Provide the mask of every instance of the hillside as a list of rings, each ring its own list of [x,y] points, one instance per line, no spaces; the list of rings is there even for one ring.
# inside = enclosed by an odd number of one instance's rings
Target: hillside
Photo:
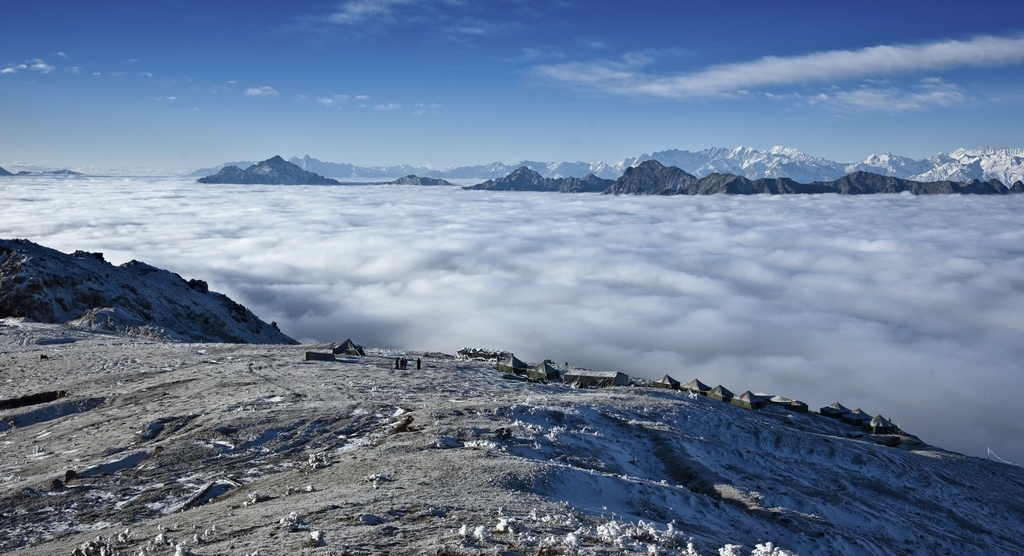
[[[339,185],[339,181],[309,172],[278,156],[256,163],[243,170],[236,166],[224,166],[215,174],[197,179],[198,183],[215,184],[256,184],[279,185]]]
[[[896,448],[880,444],[898,437],[874,437],[840,421],[771,407],[756,412],[675,391],[636,386],[586,390],[512,380],[485,363],[432,353],[370,349],[365,357],[339,355],[336,361],[304,362],[305,351],[329,352],[331,346],[270,346],[167,343],[8,319],[0,322],[0,347],[9,384],[0,417],[0,475],[4,483],[0,552],[29,555],[82,553],[165,554],[479,554],[969,554],[1018,553],[1024,550],[1024,472],[1020,468],[947,452],[906,437]],[[422,359],[422,371],[392,369],[398,356]],[[35,394],[37,404],[11,408],[11,402]]]
[[[79,251],[69,255],[25,240],[4,240],[0,241],[0,317],[20,317],[43,323],[55,323],[86,328],[185,341],[259,343],[290,343],[294,342],[274,326],[261,320],[249,310],[222,294],[210,291],[206,282],[195,279],[187,281],[178,275],[135,260],[116,267],[105,261],[102,254]]]

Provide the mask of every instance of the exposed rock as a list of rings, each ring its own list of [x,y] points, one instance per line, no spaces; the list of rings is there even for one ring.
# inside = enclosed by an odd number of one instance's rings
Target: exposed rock
[[[555,192],[601,192],[613,184],[612,180],[606,180],[590,174],[582,178],[545,178],[535,171],[525,166],[521,166],[503,178],[494,179],[463,189],[472,190],[530,191]]]
[[[267,160],[254,164],[243,170],[235,166],[227,166],[221,169],[217,174],[198,179],[199,183],[218,184],[255,184],[278,185],[339,185],[339,181],[306,171],[292,163],[285,160],[279,156],[275,156]]]
[[[415,176],[417,175],[407,175],[407,176],[388,182],[388,184],[405,185],[441,186],[450,186],[455,185],[443,179]]]
[[[265,343],[296,343],[292,339],[258,318],[249,310],[220,293],[210,292],[206,283],[200,280],[186,281],[178,275],[134,260],[117,267],[103,260],[102,254],[78,251],[70,255],[23,240],[0,240],[0,317],[20,317],[43,323],[63,323],[79,327],[198,342]]]

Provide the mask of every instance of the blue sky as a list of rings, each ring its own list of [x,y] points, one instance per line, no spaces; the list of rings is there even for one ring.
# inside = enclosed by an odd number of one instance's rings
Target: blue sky
[[[660,149],[782,145],[844,162],[887,151],[919,158],[961,147],[1024,147],[1024,7],[1017,0],[938,4],[934,2],[622,2],[495,0],[359,0],[316,2],[80,1],[4,0],[0,54],[0,165],[30,164],[60,167],[151,167],[187,170],[228,161],[308,154],[323,160],[364,165],[411,164],[438,167],[524,160],[615,161]]]

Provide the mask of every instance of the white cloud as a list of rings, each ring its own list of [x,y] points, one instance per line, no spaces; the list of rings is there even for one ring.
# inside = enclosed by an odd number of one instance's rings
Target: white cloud
[[[100,251],[116,263],[136,259],[204,280],[301,340],[327,342],[350,338],[370,346],[453,352],[466,346],[510,350],[527,360],[551,359],[652,378],[665,375],[798,398],[817,408],[835,401],[893,418],[929,443],[983,457],[987,445],[1008,460],[1024,462],[1024,408],[1016,399],[1024,389],[1024,319],[1024,231],[1018,223],[1024,196],[776,196],[650,197],[473,192],[450,188],[378,187],[195,188],[193,181],[141,180],[133,185],[129,204],[121,181],[96,178],[87,186],[55,180],[0,184],[6,202],[0,237],[24,237],[64,251]]]
[[[69,58],[68,57],[66,53],[62,51],[59,51],[54,54],[61,58],[65,59]]]
[[[401,104],[393,103],[389,103],[385,104],[380,104],[374,105],[373,109],[377,111],[394,111],[401,110],[402,106]]]
[[[44,61],[40,59],[35,59],[29,64],[28,69],[46,74],[51,73],[55,68],[55,66],[48,64]]]
[[[8,67],[1,70],[0,69],[0,74],[12,74],[17,73],[17,69],[13,67]]]
[[[765,57],[749,62],[718,65],[688,74],[664,75],[643,71],[650,61],[641,57],[585,63],[578,62],[537,66],[534,70],[542,76],[572,85],[618,95],[642,96],[678,99],[736,94],[751,88],[841,81],[851,79],[946,70],[964,67],[986,67],[1024,63],[1024,38],[983,36],[968,40],[950,40],[918,45],[882,45],[855,50],[827,51],[789,57]]]
[[[328,16],[327,20],[332,23],[347,25],[362,23],[367,20],[391,15],[393,6],[411,4],[412,0],[351,0],[342,4],[338,11]]]
[[[337,94],[329,97],[322,97],[316,100],[318,103],[326,107],[335,108],[342,104],[349,98],[348,95]]]
[[[70,66],[64,68],[64,72],[77,75],[80,74],[80,67],[76,66]]]
[[[842,91],[834,93],[826,100],[839,104],[868,110],[890,112],[921,110],[936,106],[943,107],[964,102],[967,98],[958,86],[930,79],[924,80],[911,92],[893,87],[888,88],[866,87],[851,91]]]
[[[264,85],[258,87],[250,88],[246,89],[244,93],[246,96],[255,97],[271,97],[280,95],[275,89],[269,86]]]

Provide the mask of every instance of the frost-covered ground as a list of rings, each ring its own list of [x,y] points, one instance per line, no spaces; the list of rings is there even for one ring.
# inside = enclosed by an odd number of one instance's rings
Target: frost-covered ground
[[[753,412],[704,398],[639,386],[587,391],[511,380],[483,362],[460,361],[444,354],[371,349],[366,357],[343,357],[335,362],[305,362],[303,352],[328,346],[263,346],[167,343],[8,320],[0,321],[0,377],[5,398],[65,390],[67,397],[0,412],[0,552],[31,554],[111,553],[132,554],[623,554],[1011,554],[1024,552],[1024,469],[935,449],[910,438],[894,449],[836,420],[773,409]],[[395,356],[423,359],[423,370],[393,370]]]
[[[654,379],[664,374],[801,399],[815,408],[835,402],[891,418],[933,445],[984,458],[988,448],[1008,460],[1024,465],[1024,372],[1024,197],[932,196],[625,197],[463,191],[459,188],[399,186],[351,187],[205,186],[182,178],[72,177],[13,177],[0,179],[0,238],[25,238],[62,251],[100,251],[115,265],[135,259],[204,281],[302,342],[329,341],[350,336],[367,345],[454,352],[466,346],[508,350],[530,360],[550,359]]]

